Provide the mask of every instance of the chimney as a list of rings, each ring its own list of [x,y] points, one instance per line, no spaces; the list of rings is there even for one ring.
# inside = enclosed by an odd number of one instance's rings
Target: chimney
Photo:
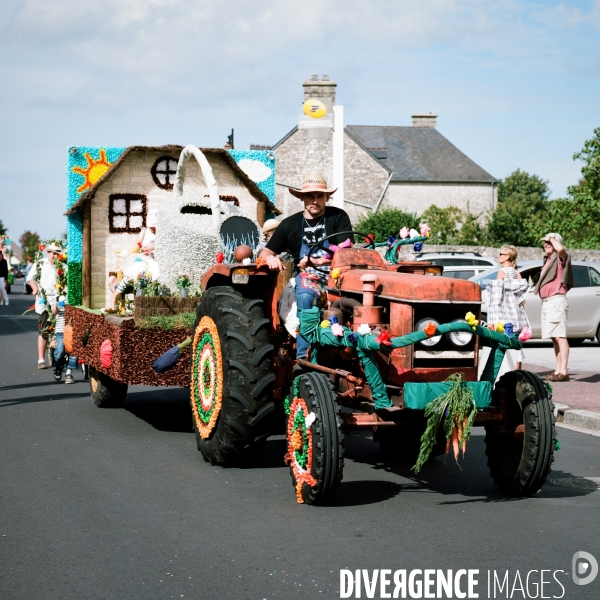
[[[312,75],[311,79],[306,81],[303,83],[304,91],[304,98],[303,102],[310,98],[316,98],[323,102],[326,108],[328,113],[331,113],[335,102],[335,89],[337,84],[330,80],[327,75],[324,75],[320,81],[317,75]]]
[[[435,129],[437,116],[430,113],[428,114],[416,114],[412,115],[412,126],[422,128],[431,128]]]

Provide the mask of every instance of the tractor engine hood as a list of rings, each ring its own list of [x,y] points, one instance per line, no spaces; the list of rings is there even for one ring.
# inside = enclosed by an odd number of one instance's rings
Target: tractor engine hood
[[[375,295],[388,300],[410,303],[424,303],[481,304],[481,287],[473,282],[458,279],[436,276],[429,276],[376,269],[349,269],[342,272],[340,276],[341,282],[338,286],[342,291],[362,294],[363,288],[361,277],[367,274],[376,276],[375,289]],[[329,278],[329,285],[333,291],[336,287],[335,280]]]

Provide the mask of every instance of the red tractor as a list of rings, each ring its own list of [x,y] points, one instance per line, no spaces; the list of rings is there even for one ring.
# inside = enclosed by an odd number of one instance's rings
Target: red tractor
[[[441,268],[422,262],[396,264],[384,260],[371,243],[370,247],[341,249],[334,254],[327,288],[328,308],[322,311],[314,308],[300,326],[303,336],[311,342],[311,360],[295,360],[295,342],[279,319],[278,302],[292,270],[276,273],[258,265],[216,264],[202,279],[203,296],[197,307],[191,358],[191,404],[198,449],[210,463],[228,466],[247,464],[261,451],[268,437],[286,417],[287,454],[298,502],[325,503],[334,495],[343,475],[344,435],[355,429],[371,429],[383,452],[416,454],[427,423],[423,411],[450,384],[444,383],[452,374],[460,374],[473,394],[474,424],[486,428],[486,452],[491,475],[499,489],[515,495],[531,495],[541,488],[550,470],[555,445],[554,410],[547,386],[535,374],[525,371],[509,371],[494,384],[504,350],[521,346],[512,338],[465,322],[466,312],[480,318],[481,288],[472,282],[441,277]],[[490,358],[478,382],[478,351],[482,342],[492,346]],[[446,437],[440,426],[432,454],[443,453]],[[341,337],[332,335],[334,320],[345,330]],[[361,330],[379,332],[379,337],[357,333]]]

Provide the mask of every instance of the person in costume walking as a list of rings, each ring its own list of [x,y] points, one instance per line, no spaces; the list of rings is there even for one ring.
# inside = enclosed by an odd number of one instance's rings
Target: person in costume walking
[[[55,303],[57,278],[55,263],[55,258],[63,249],[57,244],[51,243],[45,246],[46,257],[38,259],[31,268],[27,277],[27,283],[31,286],[32,292],[35,297],[35,311],[38,315],[38,369],[46,369],[45,356],[47,342],[49,335],[48,329],[51,323],[50,314],[51,306]]]

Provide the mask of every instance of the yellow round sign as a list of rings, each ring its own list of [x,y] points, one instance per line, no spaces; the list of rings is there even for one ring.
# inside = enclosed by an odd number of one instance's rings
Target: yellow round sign
[[[321,101],[317,99],[312,98],[305,101],[303,105],[303,109],[305,114],[313,118],[317,119],[323,117],[327,112],[325,105]]]

